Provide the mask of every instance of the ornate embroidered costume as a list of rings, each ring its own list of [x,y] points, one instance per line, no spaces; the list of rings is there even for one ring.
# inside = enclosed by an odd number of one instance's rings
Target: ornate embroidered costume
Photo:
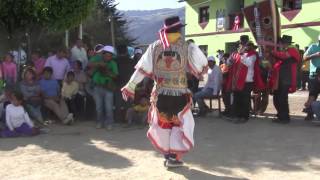
[[[155,81],[155,83],[151,97],[151,106],[148,115],[148,119],[150,126],[147,135],[150,140],[156,149],[160,151],[167,156],[173,156],[177,159],[184,153],[188,152],[194,145],[193,133],[194,125],[194,119],[190,108],[192,103],[191,93],[187,86],[187,72],[191,72],[194,76],[199,77],[207,71],[207,59],[199,48],[193,44],[188,44],[179,38],[174,42],[170,42],[165,45],[160,39],[150,45],[138,63],[135,72],[126,86],[122,90],[124,98],[133,97],[135,87],[146,75]],[[166,34],[161,34],[165,36]]]

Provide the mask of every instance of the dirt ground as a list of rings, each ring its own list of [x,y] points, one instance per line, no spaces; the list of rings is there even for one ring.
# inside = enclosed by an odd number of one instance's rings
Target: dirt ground
[[[246,124],[238,125],[232,124],[222,119],[218,118],[217,113],[213,113],[204,118],[196,119],[195,139],[196,145],[194,149],[184,157],[186,167],[170,170],[164,169],[162,156],[153,149],[146,137],[147,128],[136,128],[126,129],[119,127],[110,132],[103,130],[95,130],[93,122],[82,122],[70,127],[55,125],[50,126],[50,133],[30,138],[0,139],[0,180],[6,180],[10,179],[14,180],[21,179],[32,180],[55,179],[59,180],[70,179],[117,179],[176,180],[184,179],[201,180],[242,180],[246,179],[255,180],[291,180],[295,179],[306,180],[315,180],[320,179],[320,128],[304,121],[302,117],[301,108],[307,95],[306,93],[298,93],[290,96],[290,104],[294,122],[288,125],[280,125],[271,123],[270,117],[261,117],[253,118]],[[270,104],[267,114],[273,113],[273,108]]]

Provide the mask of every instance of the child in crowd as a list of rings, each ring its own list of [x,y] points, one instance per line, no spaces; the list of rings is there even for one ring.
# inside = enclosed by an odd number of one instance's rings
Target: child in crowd
[[[31,118],[35,119],[38,123],[43,124],[44,124],[44,119],[41,112],[42,102],[41,92],[39,83],[36,80],[37,76],[35,71],[31,68],[30,67],[26,69],[25,70],[23,74],[23,80],[20,84],[20,90],[22,93],[24,97],[26,110],[30,114]]]
[[[12,88],[8,86],[7,85],[4,89],[3,93],[0,97],[0,116],[1,114],[0,121],[0,129],[5,126],[5,110],[7,105],[10,104],[13,88]]]
[[[61,98],[60,93],[60,89],[59,84],[57,80],[52,79],[53,69],[50,67],[45,67],[43,73],[43,79],[41,79],[39,83],[40,85],[41,92],[44,97],[44,103],[45,107],[54,112],[57,116],[63,123],[64,124],[69,124],[73,123],[74,119],[73,118],[73,114],[69,112],[68,108],[63,98]]]
[[[78,82],[75,81],[75,76],[74,72],[70,71],[67,74],[65,81],[64,80],[61,94],[65,101],[67,105],[70,112],[74,114],[76,113],[76,101],[75,103],[76,96],[79,90],[79,86]]]
[[[76,61],[73,68],[74,68],[75,81],[78,82],[79,86],[79,94],[81,95],[85,95],[85,86],[88,81],[88,79],[86,73],[81,69],[83,69],[81,61],[77,60],[79,61]]]
[[[8,53],[5,57],[4,62],[2,64],[2,68],[3,78],[7,86],[8,85],[14,85],[17,81],[17,67],[13,59],[14,58],[12,54]]]
[[[126,116],[127,122],[127,127],[130,127],[134,121],[140,124],[145,125],[146,123],[147,116],[149,107],[150,106],[149,101],[146,97],[142,97],[140,100],[139,104],[137,104],[127,110]]]
[[[9,104],[6,108],[6,124],[5,128],[1,132],[1,137],[10,137],[29,136],[33,136],[39,134],[39,129],[35,128],[33,123],[30,119],[28,113],[25,111],[23,105],[22,107],[23,101],[23,97],[22,93],[17,92],[13,92],[12,96],[11,97],[11,104]]]
[[[88,97],[86,89],[86,87],[88,84],[88,77],[86,73],[84,72],[83,67],[81,61],[77,60],[74,65],[75,81],[78,82],[79,86],[79,90],[77,95],[76,98],[76,105],[78,114],[82,117],[86,116],[86,106],[88,102]]]

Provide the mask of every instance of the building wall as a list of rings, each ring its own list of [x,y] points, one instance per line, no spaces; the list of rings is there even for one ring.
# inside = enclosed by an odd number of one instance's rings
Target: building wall
[[[215,54],[216,50],[221,49],[225,49],[225,43],[230,42],[234,42],[239,40],[239,36],[245,34],[249,35],[252,40],[254,39],[250,32],[235,32],[227,31],[220,34],[216,34],[212,35],[210,33],[216,33],[216,11],[219,9],[227,9],[226,15],[227,17],[229,11],[235,8],[233,2],[236,0],[188,0],[186,7],[186,39],[194,39],[197,45],[208,45],[208,54],[211,55]],[[293,26],[297,25],[300,26],[304,23],[315,22],[320,22],[320,16],[315,12],[319,11],[320,7],[320,1],[316,0],[303,0],[302,10],[300,12],[291,22],[285,17],[281,13],[281,8],[279,8],[280,15],[281,19],[281,24],[287,26]],[[285,34],[293,36],[293,41],[298,44],[299,44],[301,48],[307,46],[314,41],[315,41],[320,33],[320,25],[316,26],[303,27],[291,28],[286,28],[282,29],[282,34]],[[198,23],[198,12],[199,8],[206,5],[210,5],[210,18],[209,22],[203,30]],[[256,0],[245,0],[245,6],[251,5]],[[281,7],[282,5],[282,0],[277,0],[278,5]],[[247,24],[245,21],[244,29],[249,29]],[[206,33],[206,36],[198,36],[198,34],[203,34]]]

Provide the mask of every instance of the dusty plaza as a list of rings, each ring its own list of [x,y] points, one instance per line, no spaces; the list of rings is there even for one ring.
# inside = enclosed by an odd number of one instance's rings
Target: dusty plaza
[[[65,127],[58,125],[51,126],[51,131],[47,134],[31,138],[0,139],[0,179],[7,180],[26,179],[24,180],[61,179],[138,179],[176,180],[180,179],[209,180],[241,180],[245,179],[256,180],[268,180],[272,179],[291,180],[300,179],[317,180],[320,176],[320,157],[319,128],[308,122],[303,121],[303,113],[301,113],[301,105],[305,101],[306,92],[299,92],[290,96],[291,114],[294,118],[292,123],[285,125],[273,124],[268,117],[251,118],[248,123],[237,125],[218,118],[216,111],[204,118],[196,118],[195,140],[196,144],[194,149],[184,157],[185,167],[168,170],[163,166],[163,157],[157,152],[153,148],[146,137],[147,128],[135,128],[125,129],[121,127],[115,127],[113,131],[95,130],[93,122],[79,122],[75,126]],[[273,108],[270,103],[267,113],[273,114]]]
[[[79,1],[55,0],[0,0],[0,180],[320,180],[320,17],[316,12],[320,10],[320,0],[138,0],[83,0]]]

